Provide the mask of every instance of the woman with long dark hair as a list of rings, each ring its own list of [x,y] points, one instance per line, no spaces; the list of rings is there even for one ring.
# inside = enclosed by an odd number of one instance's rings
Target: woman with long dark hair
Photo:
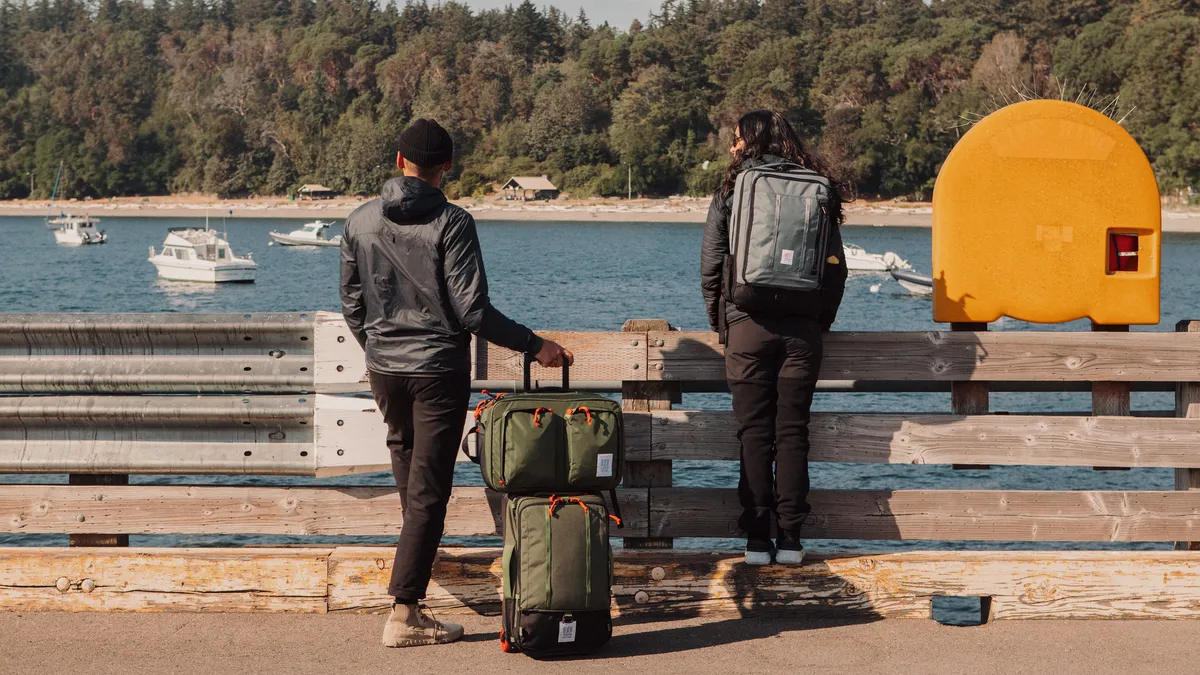
[[[702,288],[712,329],[719,332],[725,345],[726,372],[741,440],[741,472],[738,490],[742,513],[738,523],[747,536],[746,563],[760,565],[775,562],[798,565],[802,560],[801,527],[809,512],[808,429],[811,407],[822,356],[822,333],[830,330],[843,294],[847,271],[839,227],[843,221],[842,203],[849,198],[847,186],[831,179],[826,212],[828,232],[822,258],[825,266],[819,290],[779,292],[766,307],[740,308],[729,299],[729,227],[737,177],[746,170],[771,164],[787,164],[831,178],[826,166],[797,135],[787,119],[772,111],[756,111],[745,114],[737,123],[731,161],[724,182],[712,199],[704,232],[702,254]],[[777,541],[770,541],[772,526],[777,528]]]

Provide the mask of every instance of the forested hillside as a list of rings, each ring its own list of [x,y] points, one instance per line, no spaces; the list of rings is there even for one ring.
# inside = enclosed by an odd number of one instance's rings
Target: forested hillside
[[[454,133],[460,158],[450,193],[477,194],[513,174],[547,174],[573,196],[624,194],[630,165],[634,191],[645,194],[708,193],[719,179],[734,120],[745,110],[762,107],[784,110],[863,194],[929,196],[939,164],[971,118],[1024,95],[1084,97],[1100,108],[1117,95],[1124,124],[1150,156],[1164,191],[1200,185],[1200,0],[934,0],[931,6],[916,0],[668,0],[646,25],[608,26],[525,2],[503,11],[474,12],[461,3],[388,5],[372,0],[0,0],[0,198],[48,197],[60,162],[66,163],[60,193],[72,198],[201,191],[226,195],[283,194],[301,182],[320,182],[343,191],[371,193],[391,174],[396,137],[417,116],[434,117]]]

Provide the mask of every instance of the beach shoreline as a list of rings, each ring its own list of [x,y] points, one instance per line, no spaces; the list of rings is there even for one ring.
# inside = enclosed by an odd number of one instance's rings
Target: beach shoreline
[[[101,219],[137,217],[166,218],[212,218],[343,219],[368,200],[345,198],[321,201],[299,202],[275,198],[226,200],[193,196],[166,196],[161,197],[59,202],[50,211],[47,201],[0,201],[0,217],[43,217],[48,213],[87,214]],[[513,221],[580,223],[593,222],[616,223],[703,223],[707,215],[708,198],[678,197],[666,199],[610,200],[556,200],[552,202],[506,202],[502,200],[456,200],[456,204],[465,208],[480,222]],[[883,201],[876,202],[859,201],[846,207],[846,225],[855,226],[892,227],[932,227],[932,204]],[[1200,232],[1200,210],[1163,209],[1163,228],[1165,232]]]

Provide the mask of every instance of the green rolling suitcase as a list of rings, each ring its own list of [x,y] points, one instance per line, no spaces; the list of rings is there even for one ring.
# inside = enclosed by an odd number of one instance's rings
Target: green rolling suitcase
[[[613,562],[608,523],[611,518],[603,499],[592,494],[566,497],[519,496],[509,495],[504,503],[503,612],[502,649],[506,652],[521,652],[535,658],[589,654],[606,644],[612,635],[611,606],[611,588],[613,580]]]

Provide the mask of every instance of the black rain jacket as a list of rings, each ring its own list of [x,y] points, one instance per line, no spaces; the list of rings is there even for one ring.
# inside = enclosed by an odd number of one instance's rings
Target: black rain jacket
[[[491,305],[475,221],[467,211],[448,202],[442,191],[414,177],[403,177],[387,181],[380,197],[359,207],[347,219],[341,249],[341,296],[344,316],[351,331],[365,351],[367,367],[374,372],[405,375],[444,375],[470,372],[470,334],[506,348],[533,354],[541,350],[542,341],[528,328],[506,317]]]
[[[724,195],[719,188],[710,204],[703,236],[701,258],[701,285],[710,325],[714,331],[723,332],[723,328],[744,319],[749,315],[723,297],[725,257],[729,254],[729,227],[733,197]],[[848,271],[839,225],[833,222],[826,249],[825,257],[836,256],[838,263],[827,267],[821,289],[812,292],[808,300],[780,310],[779,315],[817,319],[823,330],[828,331],[834,322],[844,292]],[[764,164],[783,162],[782,158],[771,155],[744,160],[741,171]]]

